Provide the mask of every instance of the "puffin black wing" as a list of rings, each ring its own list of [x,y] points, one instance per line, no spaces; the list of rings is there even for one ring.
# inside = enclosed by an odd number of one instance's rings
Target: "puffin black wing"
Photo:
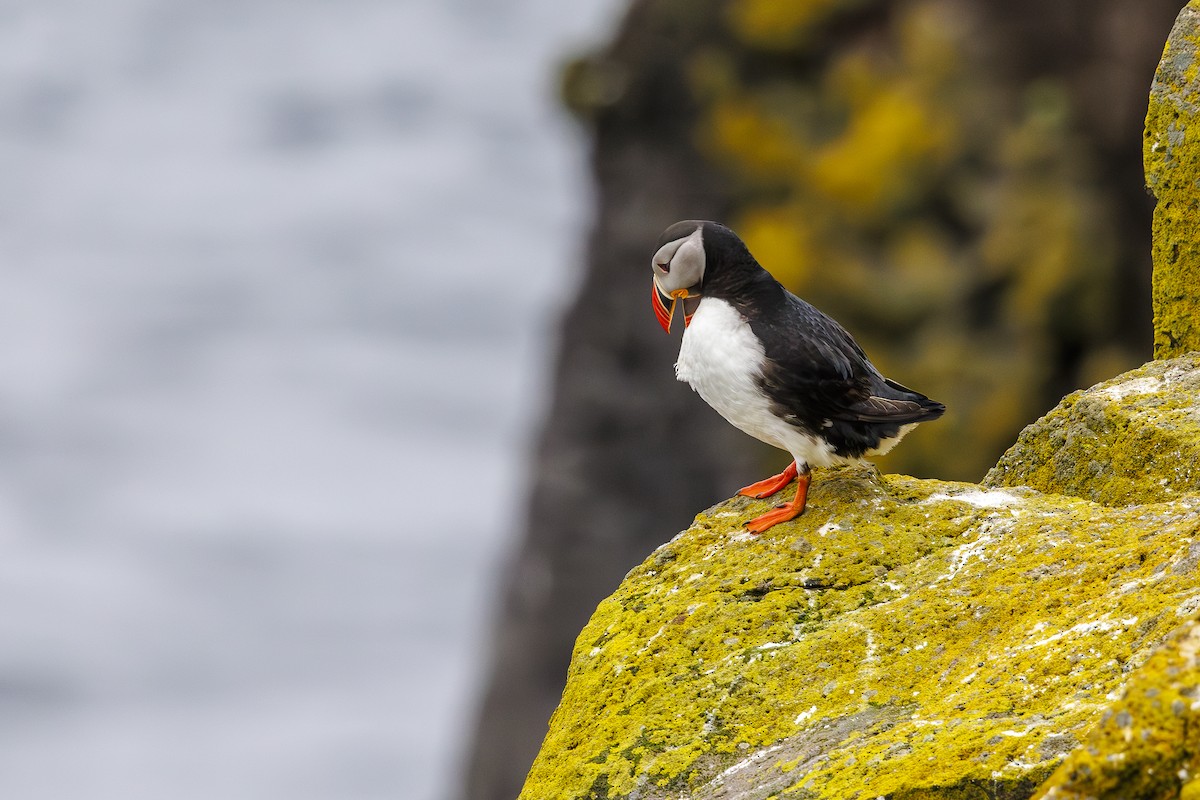
[[[848,408],[846,414],[837,416],[839,418],[867,422],[888,422],[911,423],[928,421],[940,417],[945,411],[944,405],[876,373],[875,377],[882,381],[883,387],[873,385],[867,398]]]
[[[748,320],[764,347],[765,357],[761,385],[778,416],[801,429],[825,437],[839,454],[859,455],[878,446],[881,441],[896,436],[901,426],[939,418],[946,407],[883,376],[870,362],[855,340],[835,321],[797,296],[784,292],[785,312]]]

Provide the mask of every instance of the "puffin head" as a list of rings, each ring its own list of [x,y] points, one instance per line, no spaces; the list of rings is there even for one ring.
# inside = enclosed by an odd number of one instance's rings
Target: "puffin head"
[[[699,304],[702,292],[706,263],[704,232],[709,223],[696,220],[686,220],[674,224],[667,229],[658,240],[658,246],[652,260],[652,303],[656,317],[665,331],[669,333],[677,303],[682,300],[684,304],[684,323],[686,328]]]

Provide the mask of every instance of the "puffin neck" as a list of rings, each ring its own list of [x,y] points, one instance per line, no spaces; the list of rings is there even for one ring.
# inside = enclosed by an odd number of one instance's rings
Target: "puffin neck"
[[[723,299],[735,306],[745,316],[750,317],[784,303],[785,289],[750,256],[745,262],[730,264],[710,281],[705,282],[704,295]]]

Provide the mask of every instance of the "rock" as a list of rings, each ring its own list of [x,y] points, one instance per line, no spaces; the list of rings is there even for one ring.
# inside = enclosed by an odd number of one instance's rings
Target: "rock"
[[[1200,489],[1200,414],[1195,407],[1200,393],[1200,352],[1200,328],[1200,240],[1195,223],[1200,207],[1200,125],[1195,118],[1200,109],[1197,47],[1200,42],[1200,0],[1193,0],[1179,14],[1153,81],[1146,121],[1144,156],[1147,184],[1158,199],[1153,224],[1155,355],[1161,359],[1082,392],[1069,394],[1054,410],[1026,428],[983,481],[990,487],[1025,485],[1044,492],[1066,494],[1113,506],[1164,501]]]
[[[1146,123],[1143,153],[1147,184],[1158,201],[1154,214],[1153,241],[1154,278],[1152,291],[1156,358],[1166,358],[1200,350],[1200,235],[1195,224],[1200,208],[1200,195],[1195,191],[1200,174],[1200,126],[1196,119],[1200,109],[1200,78],[1198,74],[1197,49],[1200,44],[1200,0],[1192,0],[1180,13],[1166,45],[1152,85]]]
[[[1084,391],[1069,394],[1054,410],[1026,428],[985,478],[984,486],[995,487],[1025,485],[1046,493],[1066,494],[1113,506],[1166,501],[1189,492],[1200,492],[1200,412],[1196,404],[1200,394],[1200,353],[1169,360],[1153,362]]]
[[[612,42],[569,63],[562,73],[562,98],[590,133],[598,212],[572,306],[564,317],[551,406],[539,441],[521,543],[504,577],[476,729],[465,759],[462,800],[509,800],[516,795],[562,688],[571,642],[597,603],[633,564],[715,498],[768,469],[750,440],[728,426],[674,378],[670,369],[679,341],[661,335],[644,305],[646,250],[669,222],[700,216],[732,222],[794,289],[848,324],[881,368],[952,405],[945,420],[914,433],[892,456],[889,469],[975,479],[1012,441],[1018,429],[1069,390],[1131,367],[1149,353],[1149,200],[1141,190],[1140,132],[1146,81],[1182,0],[952,0],[937,3],[842,0],[790,4],[767,0],[633,0]],[[1058,758],[1079,741],[1074,733],[1048,733],[1037,753]],[[870,709],[821,733],[822,741],[878,712]],[[878,199],[868,220],[855,196],[862,192]],[[819,153],[817,193],[805,159]],[[539,769],[557,757],[548,742]]]
[[[869,468],[819,472],[804,516],[754,538],[739,526],[767,504],[738,497],[702,513],[690,528],[654,552],[597,611],[577,641],[566,690],[522,794],[523,800],[559,798],[766,798],[789,790],[803,797],[1027,797],[1098,724],[1134,669],[1155,670],[1149,655],[1199,609],[1200,496],[1116,509],[1061,495],[879,475]]]
[[[1173,634],[1145,665],[1134,671],[1120,697],[1104,713],[1095,727],[1039,790],[1035,800],[1081,800],[1085,798],[1130,797],[1178,797],[1193,800],[1200,795],[1200,706],[1196,702],[1200,685],[1200,623],[1192,619]]]

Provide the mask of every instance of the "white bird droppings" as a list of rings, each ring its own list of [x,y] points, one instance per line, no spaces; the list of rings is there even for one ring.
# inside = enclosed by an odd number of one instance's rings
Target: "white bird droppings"
[[[1123,382],[1101,390],[1104,395],[1113,400],[1120,400],[1132,395],[1147,394],[1155,392],[1162,388],[1164,382],[1158,377],[1144,377]]]
[[[1002,490],[996,490],[990,491],[977,489],[955,494],[936,493],[929,496],[923,503],[931,503],[949,500],[965,503],[980,508],[999,508],[1023,503],[1023,498]]]

